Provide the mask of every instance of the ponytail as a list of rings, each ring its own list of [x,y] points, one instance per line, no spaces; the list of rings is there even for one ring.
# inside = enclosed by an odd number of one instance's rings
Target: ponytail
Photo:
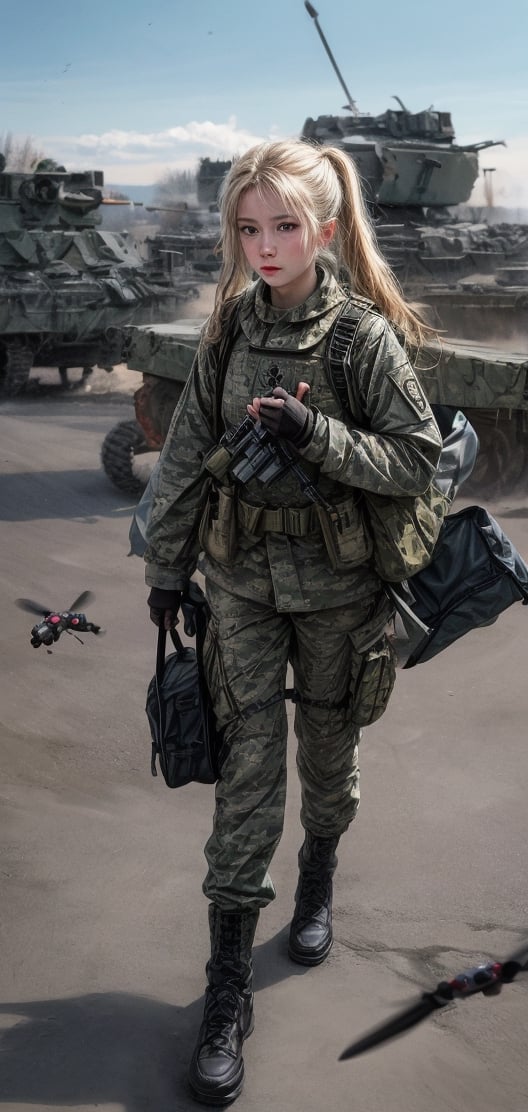
[[[321,156],[331,164],[340,184],[342,200],[337,219],[336,233],[333,243],[340,272],[345,271],[350,286],[353,291],[371,300],[387,319],[402,332],[405,341],[414,346],[421,346],[428,335],[433,335],[434,331],[421,317],[418,311],[406,301],[397,279],[378,248],[373,225],[363,197],[358,171],[349,156],[337,147],[321,147]]]
[[[204,329],[203,338],[206,344],[220,339],[229,308],[249,285],[252,278],[240,241],[237,224],[238,205],[243,194],[251,187],[276,193],[298,217],[308,236],[316,243],[319,231],[331,221],[336,220],[336,229],[331,244],[320,252],[323,259],[330,250],[337,277],[355,292],[371,300],[380,311],[400,332],[407,343],[420,348],[426,337],[435,333],[421,318],[417,310],[406,301],[396,278],[378,248],[373,226],[363,198],[359,175],[354,163],[344,151],[334,146],[322,146],[300,140],[264,143],[252,148],[234,161],[222,185],[220,200],[221,236],[216,251],[223,256],[213,311]]]

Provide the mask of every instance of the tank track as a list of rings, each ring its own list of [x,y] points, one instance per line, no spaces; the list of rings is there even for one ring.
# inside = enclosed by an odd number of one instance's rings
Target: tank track
[[[21,394],[25,391],[33,364],[34,355],[30,345],[15,341],[4,343],[4,357],[0,364],[0,396],[7,397],[13,397]]]

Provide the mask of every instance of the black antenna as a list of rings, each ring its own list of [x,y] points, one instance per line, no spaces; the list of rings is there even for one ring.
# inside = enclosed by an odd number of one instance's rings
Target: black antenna
[[[312,5],[306,0],[305,1],[305,7],[308,13],[315,23],[319,35],[347,98],[347,102],[343,107],[357,116],[359,114],[357,106],[350,93],[346,85],[332,53],[318,22],[318,13]]]

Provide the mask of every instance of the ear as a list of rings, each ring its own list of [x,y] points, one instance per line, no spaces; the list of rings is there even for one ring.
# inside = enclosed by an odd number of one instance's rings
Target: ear
[[[326,247],[331,241],[335,233],[336,225],[336,220],[334,219],[329,221],[320,229],[319,238],[319,246]]]

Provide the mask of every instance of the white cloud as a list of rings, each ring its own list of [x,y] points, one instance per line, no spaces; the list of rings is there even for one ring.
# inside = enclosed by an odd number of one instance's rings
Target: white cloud
[[[101,133],[87,133],[76,136],[50,136],[42,138],[42,144],[48,154],[59,159],[70,169],[89,165],[96,169],[103,169],[108,181],[118,173],[121,181],[127,181],[131,184],[152,184],[167,171],[195,168],[199,157],[223,158],[227,159],[261,141],[264,137],[238,127],[236,117],[232,116],[224,123],[192,121],[186,124],[155,132],[142,132],[114,129]]]

